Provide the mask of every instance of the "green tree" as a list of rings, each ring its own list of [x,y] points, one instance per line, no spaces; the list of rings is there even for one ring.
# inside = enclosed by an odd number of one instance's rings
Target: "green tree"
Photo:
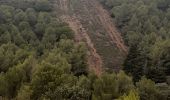
[[[65,95],[67,94],[63,94],[66,88],[68,87],[72,87],[73,83],[74,85],[74,80],[76,83],[74,76],[70,75],[70,66],[65,58],[64,58],[59,54],[55,55],[51,53],[46,59],[46,60],[42,62],[42,64],[37,67],[37,69],[34,75],[32,80],[31,85],[33,92],[32,97],[33,99],[44,98],[48,98],[53,100],[57,98],[59,99],[59,100],[63,98],[64,95],[67,96]]]
[[[132,78],[128,76],[122,71],[121,71],[117,74],[118,88],[119,94],[122,95],[125,93],[129,92],[130,90],[134,88]]]
[[[81,44],[76,46],[75,47],[72,52],[74,53],[72,53],[71,62],[72,66],[71,71],[77,76],[84,74],[82,75],[87,75],[88,72],[87,63],[86,50],[85,45]]]
[[[128,93],[132,88],[133,90],[133,86],[132,79],[130,77],[126,76],[127,75],[123,72],[120,72],[120,73],[116,75],[117,74],[103,74],[102,76],[95,80],[94,84],[93,85],[94,90],[92,96],[92,100],[109,100],[116,99],[123,95],[124,93]]]
[[[27,21],[28,20],[27,17],[26,13],[24,11],[20,10],[16,11],[16,14],[14,16],[15,25],[16,24],[18,24],[23,21]]]
[[[2,84],[2,87],[4,88],[0,88],[4,90],[5,91],[0,91],[2,93],[0,93],[2,96],[10,98],[10,99],[16,96],[17,92],[20,88],[22,83],[26,82],[28,81],[30,76],[29,77],[31,69],[34,65],[34,59],[30,56],[29,58],[25,60],[22,64],[17,64],[19,65],[14,66],[7,71],[6,73],[2,74],[0,75],[2,75],[1,78],[2,81],[1,82],[6,84]]]
[[[143,100],[160,100],[160,97],[159,99],[160,95],[159,91],[154,82],[149,79],[144,78],[146,77],[141,77],[143,78],[138,82],[136,83],[139,93],[140,99]]]
[[[29,85],[22,85],[19,91],[18,92],[17,97],[16,95],[16,100],[31,100],[31,98],[32,90],[31,90]]]
[[[35,26],[35,31],[37,37],[39,37],[37,38],[41,40],[45,31],[45,26],[46,28],[45,23],[37,23]]]
[[[137,92],[138,91],[131,90],[128,95],[126,95],[122,96],[119,100],[140,100],[140,98]]]
[[[38,11],[50,11],[51,10],[51,6],[48,0],[37,0],[35,3],[35,9]]]
[[[28,8],[26,11],[27,16],[28,20],[28,21],[30,24],[30,25],[34,26],[37,22],[37,14],[33,8]]]

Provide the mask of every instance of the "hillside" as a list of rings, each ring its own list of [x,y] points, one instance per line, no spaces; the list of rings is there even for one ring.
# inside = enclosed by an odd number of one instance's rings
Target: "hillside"
[[[0,100],[170,100],[170,5],[169,0],[0,0]]]
[[[82,41],[86,42],[87,45],[89,50],[89,64],[93,69],[93,66],[95,70],[100,72],[102,69],[101,67],[108,69],[113,69],[117,71],[117,70],[121,69],[121,66],[127,53],[127,48],[124,44],[121,34],[116,28],[110,15],[102,6],[97,0],[58,0],[54,1],[55,5],[54,4],[56,11],[57,15],[65,22],[69,24],[69,25],[75,32],[76,33],[75,38],[76,41]]]

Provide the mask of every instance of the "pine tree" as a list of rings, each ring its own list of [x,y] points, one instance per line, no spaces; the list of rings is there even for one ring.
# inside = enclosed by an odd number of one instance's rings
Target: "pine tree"
[[[154,82],[149,79],[147,79],[144,77],[142,77],[140,81],[136,83],[139,93],[140,99],[143,100],[160,100],[159,96],[160,98],[160,94],[159,91]]]

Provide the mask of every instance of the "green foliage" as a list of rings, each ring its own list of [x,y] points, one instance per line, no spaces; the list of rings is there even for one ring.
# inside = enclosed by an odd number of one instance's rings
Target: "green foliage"
[[[34,25],[37,23],[37,15],[36,11],[32,8],[28,8],[27,10],[26,8],[26,12],[28,20],[28,22],[31,23],[29,24],[33,26]]]
[[[126,75],[124,72],[120,72],[120,73],[116,75],[117,74],[106,74],[102,75],[98,80],[97,78],[93,85],[94,91],[92,96],[92,100],[109,100],[116,99],[121,96],[125,93],[127,93],[132,89],[134,88],[133,83],[131,78],[127,76]]]
[[[117,100],[140,100],[140,98],[137,92],[138,91],[131,90],[128,95],[125,95],[123,96],[119,99]]]
[[[124,69],[127,73],[131,73],[134,77],[134,80],[137,81],[139,80],[141,76],[145,75],[146,77],[150,78],[156,82],[165,82],[166,75],[170,75],[166,72],[169,72],[169,51],[166,49],[169,48],[170,32],[169,32],[170,27],[169,22],[170,24],[169,13],[169,6],[167,6],[170,2],[167,0],[114,0],[100,0],[105,6],[109,8],[112,14],[112,17],[114,17],[117,27],[120,29],[123,34],[125,40],[130,49],[129,52],[128,56],[124,64]]]
[[[138,82],[136,83],[139,93],[139,97],[140,95],[141,100],[160,100],[161,99],[160,96],[161,96],[159,91],[154,82],[150,80],[145,78],[146,77],[142,77],[142,79]]]
[[[22,86],[21,86],[20,90],[19,90],[17,95],[16,100],[31,100],[32,89],[31,91],[30,86],[24,85]]]
[[[43,98],[47,98],[53,100],[56,98],[60,100],[70,98],[70,100],[85,100],[89,98],[90,96],[90,81],[84,76],[82,76],[78,78],[71,74],[71,67],[63,53],[63,52],[57,49],[54,49],[52,53],[49,53],[49,54],[43,62],[38,66],[36,71],[34,75],[31,83],[31,87],[33,91],[32,98],[34,99]]]
[[[35,5],[35,9],[38,11],[50,11],[51,9],[51,7],[49,6],[51,6],[48,0],[36,0]]]
[[[8,44],[4,44],[1,46],[0,47],[0,62],[1,60],[0,68],[0,72],[5,72],[11,67],[20,63],[24,63],[22,62],[27,58],[29,54],[28,52],[24,50],[19,48],[13,44],[9,43]]]
[[[70,62],[72,66],[71,70],[74,74],[74,75],[78,76],[83,74],[86,75],[87,75],[87,65],[86,61],[87,63],[86,53],[86,49],[84,44],[83,43],[79,45],[75,45],[74,47],[74,42],[70,40],[61,40],[58,45],[58,47],[62,50],[60,51],[64,51],[65,52],[67,57],[69,57],[68,61]]]
[[[3,74],[2,73],[0,77],[2,78],[0,79],[2,84],[0,85],[2,86],[0,90],[1,90],[0,93],[2,96],[6,96],[10,98],[15,96],[17,92],[18,88],[19,89],[21,85],[21,83],[26,82],[29,80],[30,71],[32,70],[30,70],[34,65],[34,59],[30,56],[29,58],[25,60],[22,64],[17,64],[19,65],[14,66],[7,71],[7,72]]]
[[[133,83],[132,78],[128,76],[122,71],[118,73],[105,73],[100,76],[97,76],[88,70],[87,59],[87,49],[84,43],[76,44],[73,40],[74,33],[67,25],[58,21],[58,18],[54,18],[51,14],[52,9],[49,0],[14,0],[5,5],[0,4],[0,99],[9,100],[59,100],[111,100],[115,99],[126,100],[149,100],[159,100],[161,95],[160,94],[159,89],[156,88],[155,83],[143,77],[135,86]],[[127,42],[130,47],[130,52],[125,63],[125,70],[133,75],[135,80],[139,79],[142,75],[146,75],[153,80],[160,81],[164,80],[165,74],[169,74],[169,56],[170,58],[169,49],[169,39],[167,34],[168,30],[168,25],[169,17],[164,18],[156,15],[162,14],[168,16],[170,15],[167,4],[158,0],[161,4],[155,9],[155,4],[148,6],[151,3],[146,1],[141,2],[139,1],[134,4],[130,4],[130,1],[124,0],[110,0],[104,3],[112,8],[113,16],[117,20],[118,26],[128,33],[125,37]],[[144,16],[152,11],[155,16]],[[161,25],[158,25],[162,19]],[[167,13],[164,12],[166,9]],[[134,12],[136,12],[134,16]]]
[[[84,88],[89,86],[83,87],[81,81],[88,82],[88,79],[80,78],[80,83],[78,82],[78,78],[74,76],[75,74],[82,75],[87,72],[86,67],[86,51],[83,45],[74,45],[74,41],[66,39],[73,39],[73,33],[71,29],[67,26],[59,22],[50,14],[51,8],[48,0],[37,0],[33,1],[21,0],[16,0],[11,3],[10,2],[6,5],[0,4],[0,66],[0,96],[10,99],[15,98],[19,100],[22,100],[34,98],[39,98],[36,96],[40,96],[43,98],[54,98],[60,93],[65,93],[65,91],[70,90],[69,86],[72,86],[71,90],[75,93],[73,98],[77,98],[79,100],[78,97],[82,98],[87,97],[89,98],[90,92],[86,92]],[[42,91],[39,87],[41,86],[43,90],[46,90],[50,88],[55,90],[56,93],[52,91]],[[48,84],[48,80],[56,82],[55,88],[52,83]],[[46,75],[46,70],[53,71]],[[63,76],[57,78],[49,75]],[[73,80],[73,84],[64,84],[69,82]],[[62,87],[57,86],[56,84],[63,84]],[[65,39],[61,41],[60,40],[64,35]],[[47,81],[47,83],[42,84],[42,81]],[[44,72],[44,78],[40,75]],[[68,49],[67,51],[64,51],[64,47]],[[67,45],[66,41],[72,44]],[[76,71],[72,71],[73,65],[75,70]],[[42,93],[41,95],[39,94],[33,95],[36,93]],[[71,95],[68,91],[67,96]],[[58,83],[60,79],[62,83]],[[34,73],[40,73],[37,75]],[[79,83],[81,85],[75,85]],[[61,97],[65,94],[61,94],[63,95],[60,95]],[[50,76],[46,78],[45,76]],[[47,87],[43,87],[46,85]],[[40,66],[42,67],[35,67]]]

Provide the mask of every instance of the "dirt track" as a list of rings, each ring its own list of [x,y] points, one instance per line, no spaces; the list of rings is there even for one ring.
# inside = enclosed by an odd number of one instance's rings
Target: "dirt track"
[[[113,23],[112,19],[109,14],[101,5],[97,0],[56,0],[56,10],[60,9],[61,12],[60,17],[64,22],[68,23],[71,28],[75,31],[75,39],[77,42],[81,41],[86,43],[89,50],[88,56],[88,63],[90,67],[90,69],[95,71],[94,72],[99,76],[102,72],[102,67],[105,63],[110,62],[115,70],[119,70],[120,69],[121,61],[127,53],[127,48],[124,44],[121,35],[116,29]],[[100,33],[104,33],[104,35],[102,34]]]
[[[69,24],[69,25],[73,30],[75,33],[75,40],[78,42],[83,42],[83,40],[86,44],[89,50],[88,57],[88,62],[90,70],[92,70],[98,75],[100,75],[102,72],[102,61],[100,57],[96,51],[96,49],[95,49],[93,44],[90,38],[86,32],[86,31],[83,27],[79,20],[78,21],[76,17],[64,16],[62,16],[62,19]]]
[[[104,9],[103,8],[100,3],[95,0],[91,0],[91,1],[94,5],[95,8],[96,6],[96,11],[97,11],[99,15],[98,15],[100,19],[100,21],[101,21],[104,28],[105,28],[107,32],[110,36],[112,40],[117,46],[119,49],[120,50],[121,50],[125,53],[127,53],[127,48],[124,44],[123,40],[121,36],[121,33],[119,33],[113,23],[112,19],[107,11]]]

